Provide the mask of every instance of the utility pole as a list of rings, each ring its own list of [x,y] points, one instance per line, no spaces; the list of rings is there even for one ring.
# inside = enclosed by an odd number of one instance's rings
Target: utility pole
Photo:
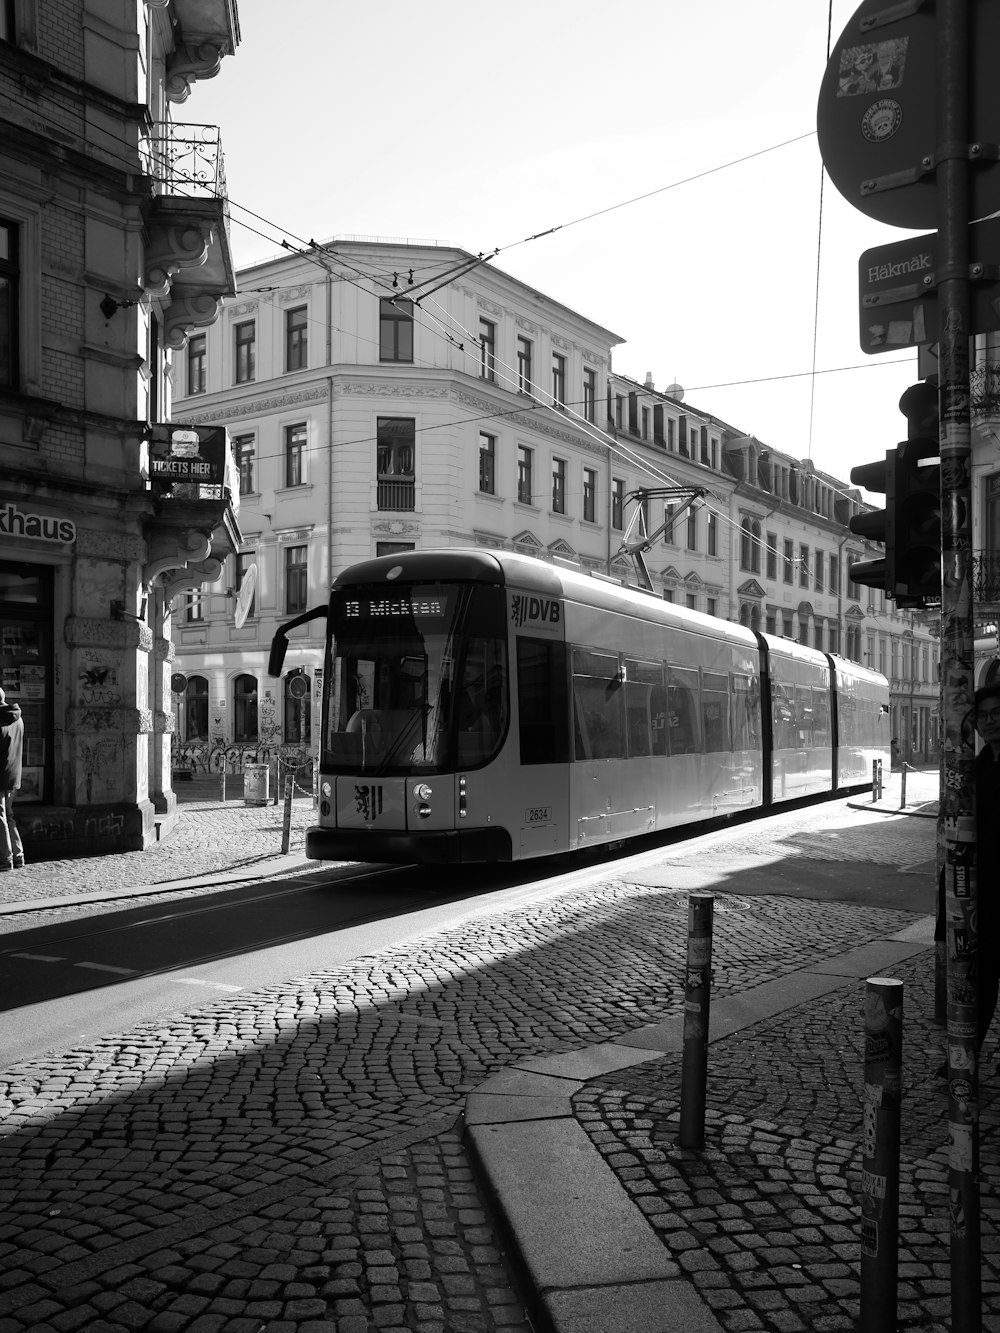
[[[940,343],[939,347],[942,564],[941,640],[942,658],[942,711],[945,739],[940,815],[944,825],[947,946],[948,1108],[952,1326],[957,1332],[974,1333],[981,1329],[981,1273],[979,1184],[978,954],[974,741],[971,714],[974,692],[974,663],[971,540],[971,422],[969,384],[970,303],[969,294],[969,164],[970,142],[969,85],[969,0],[938,0],[938,103],[937,164]]]

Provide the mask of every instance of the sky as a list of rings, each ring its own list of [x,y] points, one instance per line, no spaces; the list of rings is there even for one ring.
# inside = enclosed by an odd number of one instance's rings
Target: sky
[[[279,254],[282,238],[294,244],[346,235],[443,240],[476,254],[501,248],[494,265],[614,332],[625,341],[613,353],[613,369],[662,390],[679,382],[690,405],[846,481],[852,466],[879,458],[906,435],[898,397],[917,377],[915,349],[868,356],[859,344],[858,263],[861,252],[911,234],[869,219],[844,199],[823,172],[815,130],[817,101],[828,54],[856,8],[855,0],[713,0],[620,0],[613,8],[593,0],[512,0],[486,8],[452,0],[360,4],[285,0],[286,22],[276,24],[274,0],[239,0],[242,43],[214,80],[200,82],[174,118],[220,126],[232,215],[231,237],[237,268]]]

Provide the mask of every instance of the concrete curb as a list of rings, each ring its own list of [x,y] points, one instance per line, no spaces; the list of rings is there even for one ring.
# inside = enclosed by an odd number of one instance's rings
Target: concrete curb
[[[489,1078],[466,1098],[464,1137],[476,1170],[497,1211],[527,1283],[534,1316],[548,1333],[721,1333],[721,1325],[655,1235],[645,1217],[573,1115],[572,1098],[587,1080],[682,1050],[683,1015],[679,1013],[605,1043],[572,1052],[529,1058]],[[738,994],[712,1000],[710,1042],[719,1041],[759,1022],[872,975],[882,975],[904,960],[933,947],[934,918],[924,917],[909,928]]]

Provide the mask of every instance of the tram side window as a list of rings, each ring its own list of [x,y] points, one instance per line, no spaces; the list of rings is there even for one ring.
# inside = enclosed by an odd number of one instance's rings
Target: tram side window
[[[648,663],[627,659],[625,666],[626,677],[625,696],[628,753],[630,757],[665,753],[665,710],[662,686],[662,667],[657,663]]]
[[[811,747],[814,743],[814,720],[812,704],[812,692],[810,688],[805,686],[796,686],[794,690],[795,721],[797,744]]]
[[[829,699],[829,694],[825,689],[814,688],[812,692],[813,726],[813,743],[818,746],[829,747],[831,743],[831,733]]]
[[[518,637],[517,644],[517,689],[518,695],[520,762],[524,764],[568,763],[568,706],[566,676],[565,644]]]
[[[790,687],[775,682],[773,689],[772,711],[773,715],[773,743],[775,749],[790,749],[796,747],[795,713],[794,696]]]
[[[574,647],[572,651],[575,745],[576,759],[620,758],[625,756],[624,695],[618,656],[597,650]]]
[[[704,748],[706,753],[730,750],[728,676],[724,674],[705,671],[702,677],[702,705]]]
[[[701,752],[699,713],[699,683],[697,670],[681,668],[667,668],[667,734],[669,754],[674,755]]]
[[[731,681],[732,687],[732,741],[734,750],[754,750],[760,748],[759,705],[759,691],[756,680],[749,677],[734,674]]]

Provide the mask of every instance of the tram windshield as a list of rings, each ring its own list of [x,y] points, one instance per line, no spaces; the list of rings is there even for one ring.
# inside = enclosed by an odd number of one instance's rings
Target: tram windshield
[[[509,703],[504,590],[480,585],[420,585],[384,586],[336,589],[331,602],[330,657],[327,664],[322,769],[329,773],[383,775],[426,773],[481,766],[497,753],[508,727]]]

